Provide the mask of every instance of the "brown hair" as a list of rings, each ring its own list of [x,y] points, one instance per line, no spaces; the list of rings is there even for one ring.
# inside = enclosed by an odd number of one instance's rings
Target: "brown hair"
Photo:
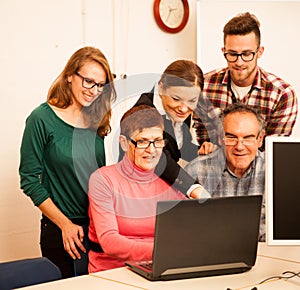
[[[146,128],[158,127],[164,130],[164,124],[163,119],[161,115],[156,108],[145,105],[138,105],[140,106],[135,106],[128,110],[122,117],[120,122],[121,132],[120,134],[129,137],[133,132],[137,130],[140,132]]]
[[[246,35],[252,32],[254,32],[254,33],[256,37],[258,46],[260,46],[261,39],[260,28],[260,24],[255,15],[251,14],[249,12],[243,13],[242,13],[233,18],[225,25],[223,30],[224,36],[224,45],[227,35]]]
[[[163,88],[165,89],[172,86],[185,86],[189,87],[194,86],[199,86],[201,90],[203,90],[204,82],[203,72],[199,66],[193,62],[188,60],[176,60],[169,65],[165,70],[162,75],[159,82],[163,83]]]
[[[87,46],[78,50],[71,56],[63,70],[51,86],[48,92],[47,100],[50,104],[60,108],[66,108],[73,103],[73,96],[70,83],[68,81],[68,77],[76,73],[83,66],[88,62],[93,61],[101,65],[106,74],[106,84],[102,93],[89,107],[84,107],[83,111],[86,121],[88,122],[91,129],[97,130],[98,135],[105,136],[109,133],[111,129],[110,125],[111,113],[111,103],[115,101],[116,97],[116,94],[113,82],[113,77],[107,60],[103,53],[97,48]]]

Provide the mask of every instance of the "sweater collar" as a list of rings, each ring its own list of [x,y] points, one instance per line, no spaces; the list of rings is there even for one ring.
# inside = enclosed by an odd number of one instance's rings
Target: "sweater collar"
[[[119,167],[121,172],[129,179],[136,181],[143,182],[148,182],[159,177],[154,173],[155,168],[154,168],[150,170],[143,170],[138,167],[130,160],[129,159],[126,154],[125,154],[122,160],[118,163],[118,167]]]

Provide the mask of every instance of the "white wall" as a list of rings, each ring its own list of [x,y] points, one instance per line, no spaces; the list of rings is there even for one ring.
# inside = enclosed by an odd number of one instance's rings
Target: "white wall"
[[[153,0],[38,0],[0,0],[0,33],[1,37],[0,56],[1,103],[0,112],[0,133],[1,139],[0,162],[0,261],[10,260],[40,255],[39,244],[39,212],[19,188],[19,179],[18,172],[20,143],[26,117],[37,106],[46,100],[47,90],[54,79],[60,72],[71,54],[80,47],[86,45],[98,46],[106,55],[114,72],[119,76],[124,72],[128,75],[144,73],[159,73],[172,61],[179,58],[184,58],[196,61],[196,0],[189,0],[191,16],[188,23],[183,31],[175,35],[166,33],[160,30],[153,19]]]
[[[261,45],[265,47],[264,55],[259,60],[259,65],[266,70],[275,74],[287,81],[293,86],[298,96],[300,96],[300,84],[299,75],[300,59],[297,55],[300,50],[300,40],[299,35],[300,19],[299,15],[300,11],[300,1],[295,0],[293,1],[259,0],[255,1],[225,0],[197,0],[198,20],[198,27],[197,31],[198,37],[198,49],[197,59],[198,63],[206,72],[213,69],[226,66],[226,62],[221,51],[223,44],[223,27],[231,18],[239,13],[247,11],[257,16],[261,26]],[[298,117],[292,135],[300,137],[300,117]]]

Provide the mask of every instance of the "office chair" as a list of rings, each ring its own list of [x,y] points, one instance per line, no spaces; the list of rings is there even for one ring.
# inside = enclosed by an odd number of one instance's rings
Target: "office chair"
[[[23,287],[56,280],[61,279],[61,273],[58,267],[45,257],[39,257],[37,258],[33,258],[0,263],[0,290],[10,290],[16,288]]]

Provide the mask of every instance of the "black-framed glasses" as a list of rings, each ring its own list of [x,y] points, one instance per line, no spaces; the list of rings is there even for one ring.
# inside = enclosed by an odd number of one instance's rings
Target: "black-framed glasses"
[[[103,91],[105,84],[101,83],[97,83],[92,80],[88,78],[86,78],[81,75],[77,72],[74,73],[82,79],[82,87],[87,89],[91,89],[95,87],[96,85],[97,87],[97,92],[101,93]]]
[[[152,143],[155,148],[162,148],[166,146],[167,140],[165,139],[159,139],[151,141],[149,140],[135,140],[129,139],[130,142],[137,148],[144,149],[148,148]]]
[[[238,57],[242,57],[240,58],[245,62],[249,62],[253,60],[255,55],[258,51],[259,47],[255,50],[257,51],[245,51],[241,53],[231,52],[226,52],[225,51],[224,56],[228,62],[236,62],[238,59]]]
[[[251,136],[243,138],[240,139],[236,137],[226,136],[223,139],[225,145],[231,146],[235,146],[239,143],[237,142],[242,142],[243,145],[247,146],[251,146],[257,143],[258,138],[260,134],[260,131],[257,136]]]

